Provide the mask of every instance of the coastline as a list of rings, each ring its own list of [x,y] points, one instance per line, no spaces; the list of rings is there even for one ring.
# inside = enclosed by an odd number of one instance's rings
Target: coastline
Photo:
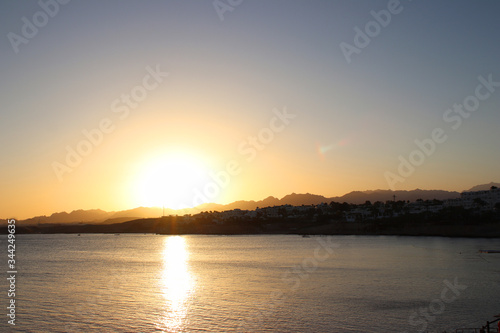
[[[327,235],[406,236],[469,238],[500,238],[500,223],[496,221],[477,221],[472,224],[454,224],[434,222],[406,223],[392,219],[384,221],[354,222],[346,222],[336,221],[319,223],[315,221],[293,221],[282,219],[271,221],[237,221],[226,224],[182,222],[173,217],[164,218],[140,219],[114,224],[72,224],[17,226],[17,234],[70,234],[103,233],[117,234],[124,233],[143,233],[173,235],[261,235],[270,234]]]

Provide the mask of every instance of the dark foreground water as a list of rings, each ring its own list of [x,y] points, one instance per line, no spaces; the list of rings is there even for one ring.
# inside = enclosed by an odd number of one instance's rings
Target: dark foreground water
[[[171,236],[149,235],[85,235],[19,235],[17,239],[16,327],[8,326],[6,314],[0,326],[0,331],[13,332],[327,332],[440,332],[461,327],[479,327],[500,312],[500,254],[479,254],[478,249],[500,249],[500,240],[408,237],[389,237],[345,236],[304,238],[299,236]],[[7,305],[7,280],[2,277],[2,309]],[[6,236],[1,236],[2,248],[7,248]]]

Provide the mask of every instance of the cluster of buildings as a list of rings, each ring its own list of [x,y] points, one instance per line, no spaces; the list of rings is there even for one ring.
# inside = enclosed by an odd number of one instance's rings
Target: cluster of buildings
[[[388,202],[370,207],[370,205],[359,205],[350,211],[346,213],[346,220],[351,221],[386,218],[409,214],[417,214],[426,212],[437,213],[449,207],[461,207],[465,209],[473,209],[479,212],[491,211],[496,210],[500,210],[500,189],[494,186],[487,190],[462,192],[459,198],[449,199],[443,201],[439,200],[418,200],[414,202],[396,202],[392,203]]]
[[[473,208],[477,205],[484,207],[488,209],[494,209],[495,205],[500,202],[500,189],[494,186],[493,186],[488,190],[483,191],[463,192],[462,191],[461,196],[458,200],[458,205],[460,205],[468,209]],[[454,204],[457,204],[455,201]]]
[[[312,219],[317,220],[324,218],[338,220],[344,220],[350,222],[371,220],[387,218],[410,214],[417,214],[427,212],[436,213],[450,207],[461,207],[478,211],[500,210],[500,189],[492,186],[491,190],[467,192],[462,192],[460,198],[444,200],[418,200],[414,202],[404,201],[390,201],[372,203],[368,201],[364,204],[357,205],[344,203],[322,203],[318,205],[305,205],[299,206],[285,205],[245,210],[237,209],[219,212],[203,212],[193,215],[184,215],[184,221],[189,221],[203,219],[219,224],[223,224],[232,221],[240,221],[260,219],[276,219],[280,218],[293,219]]]
[[[280,218],[302,218],[307,215],[315,214],[318,206],[314,205],[293,206],[291,205],[284,205],[280,206],[276,206],[261,208],[257,208],[254,210],[247,210],[237,209],[219,212],[218,211],[204,212],[199,213],[192,216],[184,216],[184,219],[192,220],[199,219],[211,219],[213,222],[221,224],[229,221],[240,220],[249,220],[261,218],[265,219]]]

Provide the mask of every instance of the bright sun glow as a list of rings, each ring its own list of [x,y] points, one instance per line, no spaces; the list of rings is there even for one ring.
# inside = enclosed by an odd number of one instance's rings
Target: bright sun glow
[[[195,202],[195,189],[202,190],[204,185],[209,181],[208,176],[208,171],[204,164],[192,157],[185,154],[175,153],[165,155],[155,158],[148,162],[141,172],[136,187],[136,193],[141,206],[151,206],[179,209],[193,207]]]

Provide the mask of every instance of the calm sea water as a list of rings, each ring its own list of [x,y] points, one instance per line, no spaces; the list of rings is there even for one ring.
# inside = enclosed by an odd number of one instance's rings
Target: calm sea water
[[[266,236],[172,236],[150,235],[19,235],[17,241],[17,313],[15,330],[10,329],[5,314],[0,331],[27,332],[341,332],[416,332],[424,330],[435,332],[463,327],[478,327],[500,313],[500,254],[479,254],[478,249],[500,249],[500,240],[403,237],[340,236],[306,238],[290,235]],[[6,281],[2,279],[2,303],[6,305]],[[2,236],[2,244],[6,244],[6,237]]]

